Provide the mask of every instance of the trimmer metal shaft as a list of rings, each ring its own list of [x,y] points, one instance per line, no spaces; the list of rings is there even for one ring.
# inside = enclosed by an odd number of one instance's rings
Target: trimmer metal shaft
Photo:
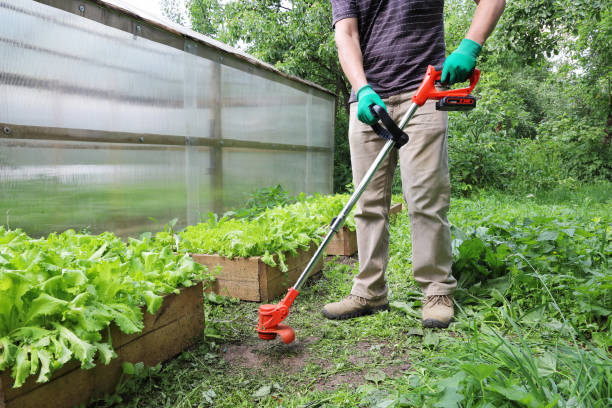
[[[330,226],[330,230],[296,282],[293,288],[298,291],[305,281],[331,241],[333,237],[340,229],[353,208],[356,204],[370,182],[372,178],[378,169],[395,145],[394,140],[388,140],[385,144],[348,201],[337,217],[335,217]],[[419,107],[416,103],[412,103],[405,115],[402,118],[398,126],[401,129],[403,129]]]

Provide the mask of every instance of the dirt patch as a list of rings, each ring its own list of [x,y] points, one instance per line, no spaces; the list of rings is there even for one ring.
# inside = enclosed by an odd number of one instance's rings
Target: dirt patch
[[[334,360],[314,355],[310,352],[309,346],[318,341],[319,337],[309,337],[302,339],[297,339],[288,346],[279,341],[267,342],[259,341],[247,344],[229,344],[224,347],[222,355],[224,360],[229,366],[248,370],[254,372],[259,372],[263,370],[267,372],[280,371],[290,375],[299,373],[309,364],[315,364],[321,368],[318,377],[309,384],[309,388],[321,391],[329,391],[337,389],[345,385],[352,387],[357,387],[369,381],[373,381],[372,377],[379,378],[381,382],[385,378],[396,378],[402,375],[411,368],[407,352],[405,355],[387,343],[380,343],[363,341],[351,346],[351,351],[346,359]],[[385,374],[381,379],[380,371]]]
[[[451,337],[456,338],[462,338],[465,336],[462,333],[453,331],[451,330],[447,330],[447,334]]]
[[[328,376],[323,376],[319,378],[313,386],[314,389],[320,391],[325,391],[334,390],[346,384],[352,387],[357,387],[361,385],[366,381],[364,378],[363,369],[358,371],[349,371],[336,374]]]
[[[382,367],[381,369],[388,377],[392,378],[396,378],[403,374],[403,373],[411,368],[411,366],[410,362],[406,360],[396,365],[386,366],[388,367]]]
[[[334,390],[345,384],[353,387],[357,387],[369,381],[368,376],[368,372],[381,371],[385,374],[387,378],[397,378],[402,375],[411,368],[411,364],[407,360],[399,364],[384,366],[380,366],[372,368],[362,368],[350,370],[343,370],[343,371],[327,375],[321,375],[313,385],[313,389],[320,391],[327,391]],[[379,379],[382,381],[385,379],[381,378]]]
[[[351,256],[326,256],[325,261],[325,263],[329,263],[335,261],[335,263],[340,264],[348,265],[352,268],[354,268],[358,262],[358,257],[356,253],[355,255]]]
[[[362,366],[366,364],[371,363],[375,356],[370,353],[372,347],[372,343],[368,342],[360,342],[355,345],[354,353],[351,354],[347,360],[356,366]],[[383,345],[380,345],[382,349]]]
[[[360,342],[355,345],[355,351],[349,358],[350,362],[356,365],[363,365],[374,362],[372,361],[378,358],[379,359],[386,360],[393,356],[395,351],[392,347],[385,343]]]
[[[253,370],[260,370],[264,369],[281,370],[290,374],[298,372],[307,364],[310,359],[310,355],[307,349],[308,345],[320,339],[316,337],[308,337],[303,339],[296,339],[293,343],[286,345],[279,341],[267,342],[258,341],[257,343],[249,344],[231,344],[224,347],[222,356],[225,362],[229,365]]]
[[[387,378],[396,378],[404,374],[404,372],[410,369],[411,365],[407,354],[399,353],[386,343],[360,342],[353,346],[353,350],[348,358],[348,364],[340,367],[333,367],[329,361],[325,360],[318,361],[319,364],[326,372],[321,375],[313,385],[313,388],[320,391],[327,391],[336,389],[345,384],[357,387],[371,380],[366,377],[380,377],[380,374],[370,376],[368,373],[382,371]]]

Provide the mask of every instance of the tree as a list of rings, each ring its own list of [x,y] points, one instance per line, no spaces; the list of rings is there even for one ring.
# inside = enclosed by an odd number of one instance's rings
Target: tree
[[[161,0],[160,4],[161,10],[163,15],[173,22],[184,26],[186,22],[183,11],[183,4],[181,0]]]
[[[567,48],[577,62],[578,67],[582,70],[583,90],[583,95],[587,100],[585,104],[586,108],[585,116],[600,117],[605,123],[604,128],[605,134],[602,141],[602,148],[610,148],[612,144],[612,46],[612,8],[608,1],[588,1],[582,0],[571,2],[568,6],[570,17],[567,29],[572,35],[572,41],[568,42]]]
[[[216,37],[222,27],[223,19],[223,7],[219,0],[188,0],[187,5],[187,9],[190,16],[191,24],[193,30],[212,37]]]

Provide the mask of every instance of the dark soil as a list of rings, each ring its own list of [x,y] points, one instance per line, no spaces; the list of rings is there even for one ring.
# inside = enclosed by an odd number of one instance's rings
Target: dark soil
[[[321,339],[315,337],[308,337],[304,339],[297,339],[289,345],[285,345],[278,341],[270,342],[257,341],[246,344],[235,344],[227,345],[223,350],[223,360],[230,366],[244,369],[254,372],[276,372],[281,371],[291,376],[299,375],[309,363],[320,366],[324,372],[317,378],[312,380],[309,387],[321,391],[333,390],[345,385],[356,387],[367,382],[368,372],[381,371],[388,377],[393,378],[398,377],[411,367],[408,357],[388,344],[384,343],[362,342],[357,343],[347,362],[340,366],[333,366],[333,361],[314,356],[310,349]]]
[[[231,366],[236,366],[256,371],[263,370],[276,371],[280,370],[290,374],[294,374],[300,371],[308,362],[311,356],[308,350],[308,346],[319,339],[315,337],[310,337],[303,339],[297,338],[293,343],[286,345],[277,340],[266,342],[258,340],[248,344],[235,344],[227,345],[223,351],[223,358],[226,363]]]

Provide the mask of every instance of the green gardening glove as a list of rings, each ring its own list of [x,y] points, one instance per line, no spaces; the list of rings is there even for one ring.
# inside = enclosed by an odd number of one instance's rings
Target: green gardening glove
[[[371,86],[366,84],[357,91],[356,95],[358,103],[358,111],[357,116],[360,121],[364,123],[369,125],[373,125],[377,123],[378,119],[373,115],[369,108],[369,106],[373,103],[382,107],[387,110],[386,106],[378,94],[373,90]]]
[[[441,76],[441,83],[449,85],[465,81],[469,78],[476,65],[476,59],[482,48],[480,44],[470,39],[464,38],[457,49],[446,58]]]

